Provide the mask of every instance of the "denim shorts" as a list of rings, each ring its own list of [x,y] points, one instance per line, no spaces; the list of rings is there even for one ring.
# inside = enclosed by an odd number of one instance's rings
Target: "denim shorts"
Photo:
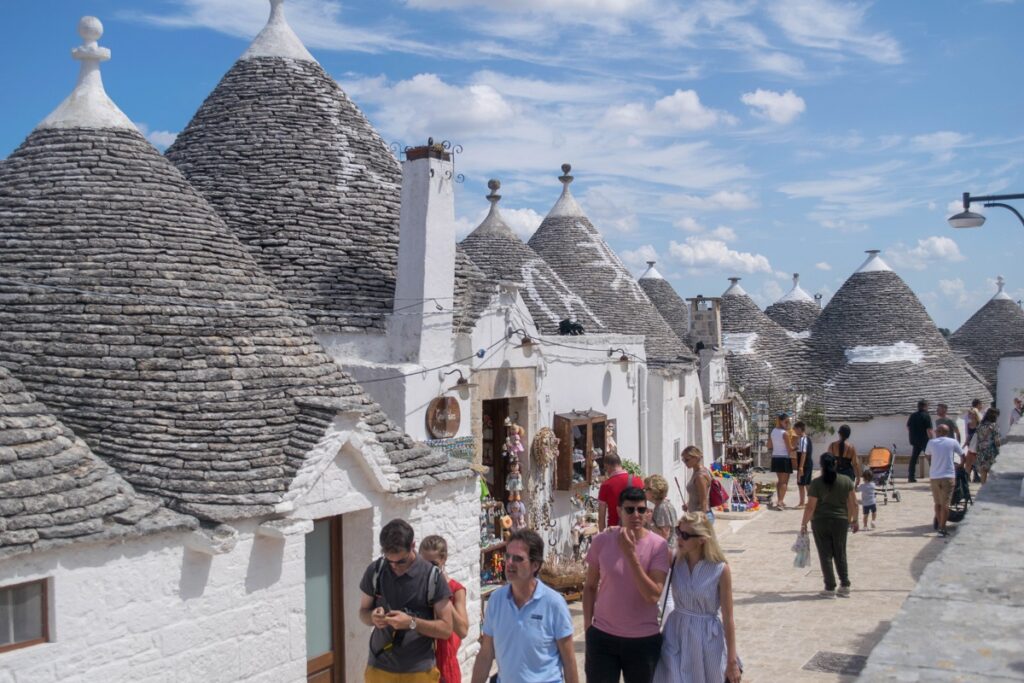
[[[877,514],[877,504],[873,504],[869,505],[862,505],[863,513],[865,516],[870,513],[874,513]]]

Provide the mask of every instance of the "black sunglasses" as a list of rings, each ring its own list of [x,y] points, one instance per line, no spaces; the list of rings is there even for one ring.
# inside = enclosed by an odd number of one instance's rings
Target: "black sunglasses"
[[[684,541],[694,538],[698,537],[698,534],[693,534],[683,530],[677,527],[676,532],[677,536]]]
[[[624,506],[623,511],[627,514],[632,514],[636,513],[641,514],[646,514],[648,508],[645,506]]]

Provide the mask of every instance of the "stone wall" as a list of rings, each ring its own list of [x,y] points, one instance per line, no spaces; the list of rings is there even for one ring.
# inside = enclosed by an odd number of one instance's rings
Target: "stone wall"
[[[1021,635],[1024,631],[1024,560],[1019,542],[1024,531],[1024,500],[1021,481],[1024,476],[1024,425],[1017,425],[1009,435],[1013,442],[1005,444],[988,481],[977,493],[974,504],[938,558],[928,565],[879,645],[872,652],[860,679],[868,681],[1024,681],[1024,652],[1021,647]]]

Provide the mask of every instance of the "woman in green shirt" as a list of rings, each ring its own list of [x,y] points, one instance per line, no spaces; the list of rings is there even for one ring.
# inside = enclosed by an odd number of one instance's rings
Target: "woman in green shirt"
[[[847,531],[852,527],[854,534],[858,531],[858,517],[857,502],[854,484],[850,477],[837,477],[837,459],[833,454],[827,453],[821,456],[821,476],[813,480],[808,488],[808,499],[801,525],[801,533],[805,535],[810,521],[825,583],[822,597],[849,597],[850,589],[846,551]],[[837,591],[836,572],[839,577],[839,586]]]

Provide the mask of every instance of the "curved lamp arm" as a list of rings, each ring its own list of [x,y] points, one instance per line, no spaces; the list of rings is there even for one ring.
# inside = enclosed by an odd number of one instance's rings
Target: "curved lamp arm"
[[[1013,213],[1020,221],[1023,226],[1024,224],[1024,216],[1016,209],[1012,206],[1008,204],[996,202],[989,202],[984,204],[985,207],[999,207],[1007,209]]]

